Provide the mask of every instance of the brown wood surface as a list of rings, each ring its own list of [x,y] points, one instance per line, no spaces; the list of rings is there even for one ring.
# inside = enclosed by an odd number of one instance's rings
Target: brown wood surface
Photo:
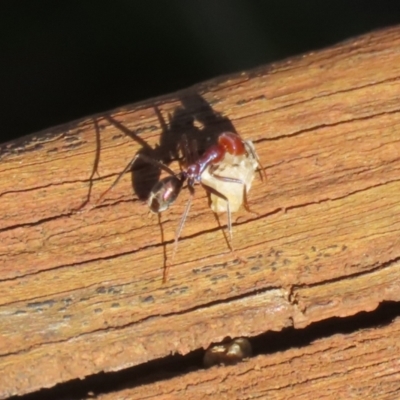
[[[253,336],[291,326],[299,329],[334,316],[343,317],[374,309],[384,300],[400,301],[400,27],[369,34],[328,49],[247,72],[220,78],[180,92],[47,130],[2,147],[0,162],[0,248],[0,398],[25,393],[103,371],[116,371],[175,353],[185,354],[227,337]],[[165,158],[183,132],[198,138],[212,137],[225,129],[234,129],[245,139],[253,140],[269,180],[264,183],[257,177],[248,199],[256,215],[241,211],[235,215],[234,238],[235,254],[229,251],[224,235],[208,205],[206,193],[199,187],[166,285],[161,282],[163,267],[170,258],[174,234],[189,194],[185,190],[172,208],[161,215],[162,231],[157,216],[149,216],[148,208],[133,190],[130,173],[99,205],[95,201],[146,142],[148,152]],[[331,373],[332,379],[345,381],[351,375],[346,364],[338,364],[338,373]],[[276,365],[288,362],[283,353],[264,361]],[[134,175],[148,183],[152,177],[141,167]],[[358,357],[356,350],[342,349],[346,357]],[[202,377],[193,374],[190,382],[202,384]],[[327,387],[316,385],[314,398]],[[398,364],[388,364],[394,374],[398,374]],[[298,353],[307,361],[307,348]],[[220,215],[220,224],[226,224],[226,215]],[[326,398],[338,398],[332,390]],[[245,384],[237,379],[236,390]],[[260,378],[265,366],[254,375]]]
[[[183,376],[160,382],[99,396],[98,400],[158,399],[167,400],[188,398],[192,400],[207,399],[267,399],[272,400],[295,399],[307,400],[314,399],[374,399],[378,400],[397,399],[400,392],[400,347],[398,339],[400,332],[400,321],[398,317],[392,324],[376,329],[366,329],[346,335],[336,334],[331,337],[318,340],[305,347],[295,348],[269,355],[258,356],[235,366],[217,367],[207,370],[189,372]]]

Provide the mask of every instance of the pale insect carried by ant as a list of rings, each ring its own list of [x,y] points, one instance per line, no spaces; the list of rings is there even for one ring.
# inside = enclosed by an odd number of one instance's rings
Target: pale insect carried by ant
[[[247,198],[256,170],[260,169],[261,178],[266,175],[256,154],[253,143],[248,140],[242,140],[237,134],[230,132],[223,132],[218,137],[217,144],[211,145],[200,157],[198,154],[196,141],[189,142],[184,134],[179,146],[183,155],[184,164],[179,173],[175,173],[165,164],[141,153],[137,154],[128,164],[112,184],[100,197],[98,203],[117,184],[124,174],[130,170],[135,162],[139,158],[146,162],[151,164],[168,173],[168,176],[161,179],[153,186],[147,201],[148,206],[153,213],[159,213],[168,209],[175,201],[180,193],[186,181],[190,195],[176,232],[171,260],[173,261],[177,248],[179,239],[185,222],[191,206],[193,196],[195,192],[194,185],[199,182],[209,194],[211,201],[211,207],[214,212],[227,212],[229,236],[232,242],[232,228],[231,213],[237,211],[243,203],[246,210],[251,212],[248,206]],[[167,280],[170,263],[164,268],[163,283]]]

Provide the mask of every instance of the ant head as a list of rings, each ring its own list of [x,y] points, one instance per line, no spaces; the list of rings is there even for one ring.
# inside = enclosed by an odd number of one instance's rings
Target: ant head
[[[169,208],[174,202],[178,196],[182,188],[184,182],[186,178],[185,176],[174,175],[172,176],[168,176],[162,179],[154,185],[151,191],[147,202],[150,209],[153,213],[158,213],[163,211]]]

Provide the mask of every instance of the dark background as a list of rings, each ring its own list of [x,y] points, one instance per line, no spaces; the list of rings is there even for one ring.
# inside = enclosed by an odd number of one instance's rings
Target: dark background
[[[171,0],[146,1],[140,0],[54,1],[6,1],[0,2],[0,72],[1,142],[88,115],[180,89],[216,76],[250,68],[314,49],[322,48],[357,35],[400,22],[400,2],[395,0]]]

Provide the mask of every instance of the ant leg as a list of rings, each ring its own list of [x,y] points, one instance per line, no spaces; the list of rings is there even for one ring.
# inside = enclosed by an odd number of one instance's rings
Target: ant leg
[[[254,145],[252,144],[250,145],[245,142],[246,145],[245,146],[247,152],[251,154],[251,155],[256,161],[258,165],[258,171],[260,175],[260,179],[263,181],[264,181],[263,177],[266,181],[267,180],[267,176],[264,168],[257,154],[252,146]]]
[[[226,236],[224,233],[224,237],[227,242],[228,246],[230,250],[240,262],[247,263],[247,261],[237,254],[233,246],[233,238],[232,229],[231,214],[230,210],[229,199],[221,193],[219,192],[215,189],[208,186],[203,183],[201,183],[205,190],[209,193],[215,194],[217,196],[223,199],[227,202],[228,223],[229,231],[230,241],[228,241]],[[220,225],[217,213],[214,213],[217,219],[218,224]]]
[[[259,216],[259,213],[256,212],[250,209],[247,198],[247,192],[246,187],[244,184],[243,191],[243,205],[246,211],[252,214]]]
[[[105,195],[113,189],[117,184],[120,180],[124,174],[130,170],[137,159],[142,159],[143,161],[153,165],[165,171],[171,175],[174,176],[175,174],[170,168],[161,162],[150,157],[144,154],[138,153],[140,154],[135,155],[132,159],[127,165],[121,173],[117,176],[116,180],[112,183],[110,187],[103,192],[100,197],[95,204],[99,204],[101,200],[105,197]]]
[[[227,205],[228,223],[228,227],[230,240],[232,243],[233,236],[232,229],[232,225],[230,207],[229,200],[226,196],[219,192],[215,189],[201,182],[201,184],[208,193],[211,193],[222,199],[226,201]],[[236,181],[238,180],[233,180]]]
[[[190,193],[190,197],[186,204],[184,212],[182,215],[181,219],[176,232],[175,234],[174,245],[170,263],[168,263],[164,269],[163,279],[163,283],[166,283],[170,266],[173,262],[177,251],[178,246],[178,242],[184,225],[188,214],[190,210],[194,193],[194,190],[192,186],[188,186]]]
[[[160,228],[161,238],[161,242],[163,245],[163,264],[164,275],[167,268],[167,264],[166,260],[167,260],[166,246],[164,234],[164,230],[162,224],[161,218],[161,214],[159,211],[157,214],[158,222],[158,224]],[[163,277],[163,281],[164,283],[164,279]]]
[[[210,169],[210,175],[214,177],[219,180],[226,182],[238,183],[243,185],[243,205],[246,210],[247,211],[253,214],[258,215],[260,215],[259,214],[251,210],[248,203],[247,198],[247,190],[246,186],[242,180],[234,178],[221,176],[219,175],[214,174],[212,169]]]
[[[194,163],[198,160],[198,150],[197,141],[194,139],[191,141],[188,140],[187,135],[183,134],[179,143],[179,147],[181,151],[183,158],[184,163],[186,166],[190,165]]]
[[[118,175],[116,179],[109,187],[109,188],[104,191],[99,198],[96,203],[98,205],[108,192],[109,192],[115,187],[122,177],[127,171],[131,169],[134,163],[139,156],[139,155],[134,156],[132,159],[127,165],[122,172]]]

